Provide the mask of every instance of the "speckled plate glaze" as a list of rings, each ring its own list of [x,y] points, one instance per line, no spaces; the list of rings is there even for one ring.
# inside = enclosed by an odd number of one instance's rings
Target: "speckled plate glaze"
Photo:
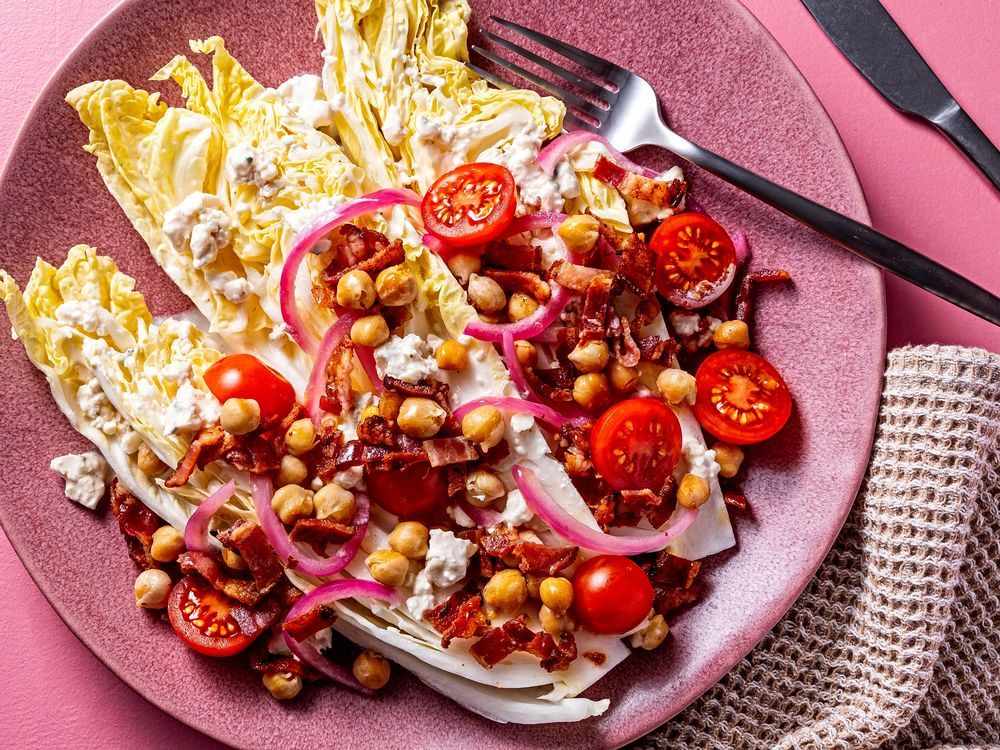
[[[71,629],[118,675],[151,702],[190,725],[234,746],[260,748],[365,747],[507,748],[608,747],[623,745],[671,718],[719,679],[763,637],[801,592],[830,548],[853,501],[867,462],[879,397],[884,349],[885,312],[880,272],[719,181],[692,170],[694,193],[727,228],[742,227],[750,238],[756,267],[783,266],[791,270],[795,285],[759,293],[755,329],[758,349],[781,369],[796,399],[792,421],[779,438],[749,452],[751,512],[735,517],[739,547],[707,562],[705,601],[675,620],[669,641],[656,652],[638,654],[587,693],[613,702],[602,718],[577,724],[534,727],[502,726],[479,718],[401,674],[374,700],[325,686],[290,704],[275,703],[243,665],[207,660],[182,647],[167,625],[131,605],[132,567],[110,512],[90,512],[64,499],[59,479],[46,468],[50,457],[87,448],[52,403],[46,384],[8,335],[1,338],[6,396],[0,402],[1,522],[28,571]],[[177,312],[188,305],[151,259],[97,175],[92,159],[81,150],[87,132],[61,98],[71,87],[97,78],[118,77],[139,85],[191,39],[223,34],[234,54],[265,84],[276,85],[292,74],[319,70],[321,50],[314,38],[314,10],[308,0],[128,0],[85,39],[44,90],[13,151],[0,186],[0,264],[24,283],[36,254],[58,264],[70,246],[83,241],[105,249],[134,277],[156,313]],[[869,216],[848,156],[821,105],[777,44],[735,0],[619,0],[612,13],[570,0],[531,4],[508,0],[474,1],[473,29],[492,12],[529,23],[631,67],[655,84],[679,132],[835,208],[864,220]],[[664,153],[642,154],[652,166],[666,166]]]

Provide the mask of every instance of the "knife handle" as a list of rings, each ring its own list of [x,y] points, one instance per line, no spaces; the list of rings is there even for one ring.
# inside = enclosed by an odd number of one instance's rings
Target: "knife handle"
[[[860,256],[951,303],[1000,327],[1000,298],[928,257],[869,227],[770,181],[690,141],[663,126],[657,144],[716,175],[819,232]]]
[[[1000,190],[1000,151],[956,102],[952,101],[951,105],[944,111],[930,120],[955,143],[981,170],[998,190]]]

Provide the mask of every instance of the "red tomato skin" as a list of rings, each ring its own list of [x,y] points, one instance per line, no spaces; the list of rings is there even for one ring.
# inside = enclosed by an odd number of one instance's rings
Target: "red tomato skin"
[[[735,270],[735,246],[725,229],[707,215],[696,212],[683,212],[667,219],[657,228],[650,240],[649,246],[657,255],[655,275],[656,285],[661,295],[674,305],[688,309],[695,309],[705,306],[718,297],[732,281]],[[706,242],[714,242],[718,244],[710,253],[705,247],[689,239],[685,241],[682,236],[691,231]],[[693,288],[682,288],[672,274],[679,266],[682,270],[681,276],[684,284],[690,284]],[[668,260],[672,254],[680,255],[682,263],[673,264]],[[688,266],[697,261],[699,274],[694,274]]]
[[[440,515],[448,502],[447,485],[447,477],[444,469],[431,467],[426,461],[410,465],[398,470],[372,470],[366,468],[364,473],[368,494],[375,503],[404,520],[421,520],[430,519]]]
[[[619,634],[624,633],[639,625],[648,614],[653,604],[654,596],[653,588],[647,576],[637,564],[629,558],[615,555],[600,555],[577,564],[573,579],[574,596],[573,607],[578,623],[586,629],[599,634]]]
[[[659,399],[647,398],[631,398],[614,404],[595,422],[590,436],[592,460],[596,469],[613,488],[618,490],[647,489],[659,491],[667,477],[671,474],[680,459],[682,450],[682,435],[679,421],[671,408]],[[658,460],[655,467],[647,467],[647,474],[631,475],[617,466],[611,449],[629,446],[622,439],[621,426],[628,418],[639,424],[649,425],[653,419],[658,421],[663,431],[655,444],[639,435],[634,438],[637,448],[649,450],[655,447],[665,449],[665,455]]]
[[[473,248],[500,237],[513,220],[517,202],[517,190],[513,176],[505,166],[486,163],[474,163],[461,166],[441,176],[426,192],[421,205],[421,214],[426,230],[454,248]],[[468,203],[470,208],[481,198],[473,189],[477,185],[493,185],[497,194],[487,199],[495,204],[484,218],[469,221],[467,216],[457,218],[448,224],[437,213],[441,202],[451,198],[456,203]]]
[[[214,590],[206,583],[198,582],[190,576],[186,576],[174,585],[169,598],[167,608],[168,619],[176,634],[189,648],[203,655],[220,658],[234,655],[246,649],[254,640],[240,632],[228,637],[207,636],[201,633],[195,625],[186,619],[181,608],[185,598],[192,589],[204,595],[210,601],[221,602],[228,612],[239,608],[246,609],[243,605]]]
[[[225,356],[205,370],[204,378],[207,386],[222,404],[230,398],[254,399],[260,407],[262,424],[268,425],[280,420],[289,412],[295,401],[294,389],[285,378],[252,355],[243,353]]]
[[[694,413],[701,427],[719,439],[737,445],[754,444],[770,438],[782,429],[789,419],[792,408],[792,398],[788,388],[777,369],[761,356],[744,350],[729,349],[715,352],[708,356],[699,367],[695,374],[697,391]],[[725,369],[739,366],[748,367],[774,381],[776,386],[769,398],[765,399],[767,406],[765,417],[758,424],[743,428],[720,413],[712,402],[712,388],[721,380],[720,375]]]

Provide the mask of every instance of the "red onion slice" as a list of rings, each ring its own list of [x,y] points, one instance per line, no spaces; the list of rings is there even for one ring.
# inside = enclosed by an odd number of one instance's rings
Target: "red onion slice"
[[[684,291],[677,289],[671,289],[665,296],[668,301],[679,307],[687,309],[698,309],[706,306],[718,299],[730,287],[735,277],[738,263],[731,263],[728,267],[724,276],[712,283],[702,282],[707,288],[701,289]]]
[[[316,359],[306,389],[304,398],[307,411],[317,427],[321,424],[322,415],[321,400],[327,384],[327,368],[333,352],[348,332],[359,315],[350,311],[344,311],[335,323],[328,329],[315,353]]]
[[[230,480],[204,500],[198,507],[189,519],[184,528],[184,541],[186,549],[190,551],[207,552],[212,551],[209,539],[209,526],[212,518],[218,511],[232,496],[235,490],[235,482]]]
[[[512,335],[505,333],[502,339],[502,349],[512,381],[525,398],[551,410],[560,419],[564,422],[568,421],[576,425],[581,426],[592,420],[592,417],[575,405],[561,404],[557,407],[545,404],[543,399],[535,392],[528,382],[520,362],[517,358],[515,343]]]
[[[489,323],[479,320],[474,320],[467,325],[464,332],[474,338],[491,343],[501,343],[503,334],[508,331],[514,339],[530,339],[540,334],[558,318],[572,298],[572,293],[567,289],[552,282],[553,292],[549,302],[524,319],[513,323]]]
[[[512,397],[482,397],[466,403],[454,410],[455,418],[461,420],[464,415],[481,406],[492,406],[502,411],[529,415],[541,421],[556,430],[566,423],[581,425],[590,420],[582,415],[569,416],[561,414],[551,407],[543,404]]]
[[[538,212],[518,217],[514,219],[504,234],[504,239],[527,232],[553,228],[563,222],[568,218],[567,214],[554,212]]]
[[[612,146],[606,139],[601,136],[587,131],[579,130],[568,132],[555,138],[544,148],[540,151],[537,160],[538,165],[548,174],[553,174],[559,161],[577,146],[596,141],[606,148],[618,164],[629,170],[643,175],[647,177],[657,177],[656,172],[633,162]]]
[[[327,557],[318,557],[311,552],[297,546],[290,540],[283,525],[271,506],[273,491],[271,480],[268,476],[252,475],[251,479],[254,507],[262,528],[269,541],[285,565],[300,572],[320,578],[328,577],[340,572],[353,560],[359,550],[368,525],[370,510],[368,498],[364,493],[356,492],[355,497],[357,509],[353,522],[357,528],[356,533],[335,552]]]
[[[746,235],[741,229],[737,229],[732,233],[731,238],[734,246],[736,263],[736,267],[741,267],[749,256],[749,247]]]
[[[463,512],[480,528],[490,528],[499,524],[502,520],[502,513],[488,508],[479,508],[467,502],[463,501],[458,504]]]
[[[405,189],[388,189],[377,191],[357,199],[347,201],[315,219],[296,235],[291,248],[285,259],[280,282],[279,300],[283,322],[290,328],[289,333],[302,349],[314,355],[319,347],[318,337],[309,328],[298,307],[295,292],[295,281],[302,262],[310,250],[332,230],[349,221],[385,208],[397,205],[420,206],[420,197],[412,191]]]
[[[380,393],[384,391],[384,384],[378,373],[372,348],[370,347],[355,345],[355,354],[372,385],[373,389],[376,393]]]
[[[393,606],[399,606],[400,600],[398,592],[382,584],[371,581],[343,579],[334,581],[321,585],[299,598],[286,615],[285,623],[319,606],[325,605],[347,598],[366,598],[382,600]],[[299,642],[286,632],[282,635],[290,650],[298,659],[339,684],[365,694],[372,694],[374,691],[361,685],[350,671],[328,660],[317,648],[307,641]]]
[[[597,553],[629,556],[660,550],[686,530],[698,515],[698,510],[682,509],[675,523],[665,531],[651,532],[647,534],[623,537],[612,536],[584,524],[573,517],[548,494],[531,470],[519,465],[513,467],[512,474],[516,484],[529,508],[548,525],[551,530],[572,544]]]

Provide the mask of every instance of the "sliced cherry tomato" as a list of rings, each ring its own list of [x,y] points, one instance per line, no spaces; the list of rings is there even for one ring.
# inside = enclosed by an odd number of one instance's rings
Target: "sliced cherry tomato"
[[[429,232],[455,247],[467,247],[485,243],[502,235],[513,220],[517,202],[514,178],[506,167],[488,163],[474,163],[461,166],[440,177],[425,194],[421,208],[424,225]]]
[[[595,468],[615,490],[650,489],[658,492],[679,461],[682,449],[682,438],[680,425],[672,409],[660,400],[648,398],[633,398],[614,404],[594,424],[590,437],[592,460]]]
[[[647,576],[637,564],[627,557],[612,555],[603,555],[588,559],[577,565],[573,580],[573,607],[578,621],[585,629],[602,634],[618,634],[626,632],[640,624],[650,611],[654,598],[653,588]]]
[[[791,413],[792,399],[787,386],[776,369],[764,358],[750,352],[735,349],[714,352],[705,359],[696,372],[697,395],[694,411],[701,426],[719,439],[735,444],[748,444],[763,441],[778,432],[786,423]]]
[[[212,365],[205,371],[204,378],[208,387],[222,404],[230,398],[254,399],[261,409],[261,423],[267,425],[272,424],[285,416],[291,408],[295,400],[294,390],[290,383],[278,373],[250,354],[235,354],[224,357]]]
[[[254,639],[244,634],[233,615],[235,609],[247,609],[197,577],[186,576],[172,588],[167,607],[169,620],[174,630],[187,646],[199,653],[215,657],[227,657],[246,649]]]
[[[398,470],[374,470],[365,468],[365,478],[368,492],[372,500],[386,510],[405,520],[430,518],[443,509],[448,501],[448,485],[446,473],[441,467],[432,467],[426,462],[419,462]]]
[[[694,212],[685,212],[666,219],[655,231],[648,246],[658,255],[655,276],[657,288],[664,297],[673,304],[690,309],[701,307],[718,298],[732,282],[735,274],[735,251],[733,243],[726,231],[716,222],[705,214]]]

